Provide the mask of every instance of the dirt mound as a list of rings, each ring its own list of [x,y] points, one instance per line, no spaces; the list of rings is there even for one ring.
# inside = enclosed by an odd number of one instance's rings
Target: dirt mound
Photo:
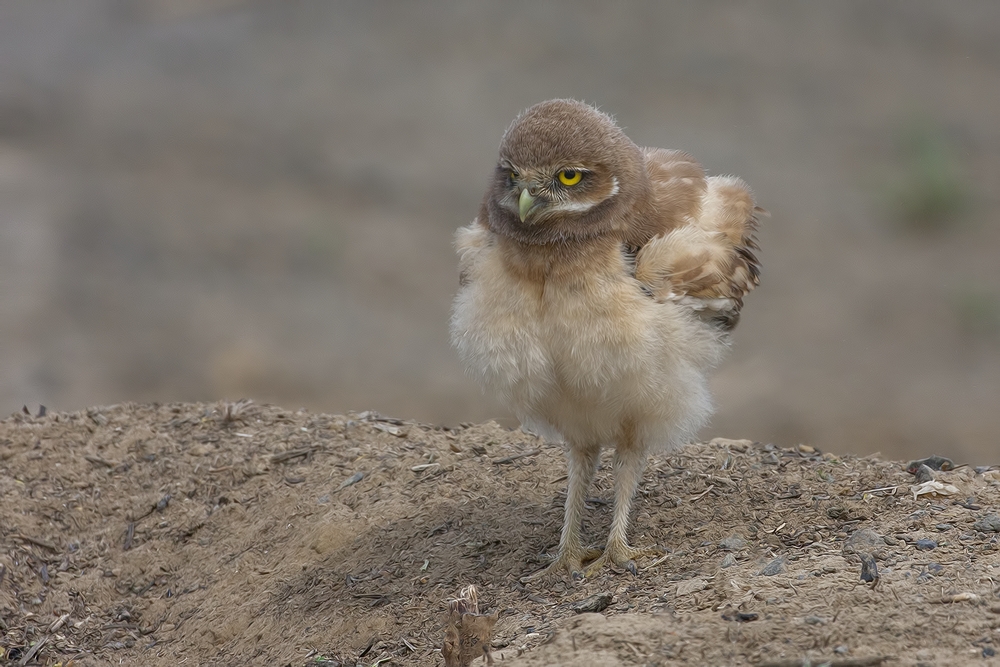
[[[331,416],[255,405],[175,404],[162,406],[124,405],[40,417],[18,414],[0,423],[0,643],[12,664],[250,665],[440,665],[446,603],[466,584],[476,584],[484,613],[500,612],[492,640],[494,658],[510,665],[721,664],[786,664],[823,658],[844,665],[970,664],[1000,651],[1000,531],[1000,470],[963,468],[934,473],[940,494],[913,495],[914,477],[898,463],[738,441],[715,441],[653,458],[640,490],[632,542],[667,548],[664,557],[639,562],[639,576],[608,570],[586,582],[521,585],[518,578],[541,568],[558,541],[566,479],[562,448],[492,423],[451,429],[363,415]],[[605,457],[588,511],[584,534],[598,540],[610,524],[610,469]]]

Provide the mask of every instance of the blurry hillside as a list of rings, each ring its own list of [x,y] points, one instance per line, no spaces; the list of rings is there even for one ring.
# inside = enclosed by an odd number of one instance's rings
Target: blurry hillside
[[[714,173],[741,174],[771,213],[761,232],[764,283],[749,299],[731,357],[714,379],[720,411],[709,432],[789,444],[803,442],[903,458],[936,451],[976,462],[997,462],[1000,413],[1000,2],[687,3],[331,2],[208,0],[13,0],[0,4],[0,414],[38,403],[65,410],[125,400],[207,400],[244,397],[331,412],[365,409],[430,421],[474,421],[505,414],[464,377],[446,339],[448,312],[456,281],[451,232],[475,216],[502,131],[518,111],[544,98],[571,96],[599,104],[617,117],[638,144],[688,149]]]

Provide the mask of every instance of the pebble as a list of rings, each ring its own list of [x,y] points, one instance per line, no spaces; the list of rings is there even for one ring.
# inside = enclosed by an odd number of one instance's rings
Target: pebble
[[[923,483],[934,480],[933,470],[928,466],[924,464],[920,464],[913,472],[916,483]]]
[[[729,621],[748,622],[758,620],[759,616],[757,613],[749,612],[728,611],[722,613],[721,617],[725,620]]]
[[[916,473],[920,466],[927,466],[930,470],[947,471],[954,470],[954,464],[952,460],[941,456],[933,455],[926,458],[909,462],[906,466],[906,471],[912,474]]]
[[[336,490],[339,491],[344,489],[363,480],[365,475],[364,472],[356,472],[350,477],[342,482]]]
[[[855,531],[843,544],[842,550],[845,554],[858,553],[874,554],[885,547],[885,540],[877,531],[868,528]]]
[[[929,539],[919,539],[914,542],[914,546],[919,550],[927,551],[935,549],[938,545],[936,541]]]
[[[726,568],[734,566],[737,562],[735,554],[731,553],[727,553],[722,561],[721,566],[722,568]]]
[[[935,525],[935,529],[941,532],[944,532],[953,529],[953,525],[949,523],[940,523]]]
[[[747,545],[746,541],[738,535],[732,535],[720,541],[719,546],[722,550],[731,551],[738,551],[744,549]]]
[[[695,578],[678,582],[675,596],[679,597],[704,590],[708,587],[708,583],[704,579],[699,578]]]
[[[994,513],[990,513],[978,520],[973,524],[973,528],[978,531],[984,532],[1000,532],[1000,516]]]
[[[570,606],[571,610],[578,614],[583,613],[594,613],[602,611],[608,607],[612,601],[613,597],[612,593],[608,592],[602,592],[571,604]]]
[[[765,576],[773,576],[778,574],[784,572],[786,563],[786,558],[780,557],[773,560],[765,566],[761,572]]]
[[[873,556],[867,553],[861,553],[859,556],[861,560],[861,565],[860,580],[867,582],[874,582],[878,580],[880,576],[878,572],[877,564]]]

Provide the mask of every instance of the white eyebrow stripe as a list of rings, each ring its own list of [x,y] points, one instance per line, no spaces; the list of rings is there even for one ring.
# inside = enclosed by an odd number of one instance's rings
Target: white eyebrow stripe
[[[619,183],[616,177],[612,177],[613,186],[608,196],[609,198],[614,196],[618,193],[620,189],[619,187]]]
[[[592,209],[598,202],[574,201],[566,201],[555,203],[549,206],[549,211],[556,212],[582,212]]]

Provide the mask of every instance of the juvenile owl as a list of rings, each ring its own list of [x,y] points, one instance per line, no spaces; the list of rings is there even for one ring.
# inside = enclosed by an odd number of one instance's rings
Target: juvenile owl
[[[534,577],[548,573],[590,576],[608,563],[635,569],[634,558],[658,551],[629,546],[627,536],[631,504],[650,450],[670,450],[690,441],[712,413],[706,373],[723,357],[747,293],[758,284],[755,232],[759,210],[746,183],[735,177],[707,177],[702,167],[684,152],[636,146],[606,113],[574,100],[551,100],[531,107],[516,118],[502,138],[496,169],[476,220],[456,233],[461,286],[454,303],[450,337],[469,373],[513,410],[527,430],[566,444],[569,469],[564,521],[556,561]],[[603,549],[584,548],[580,533],[584,504],[603,446],[614,447],[614,510],[610,533]]]

